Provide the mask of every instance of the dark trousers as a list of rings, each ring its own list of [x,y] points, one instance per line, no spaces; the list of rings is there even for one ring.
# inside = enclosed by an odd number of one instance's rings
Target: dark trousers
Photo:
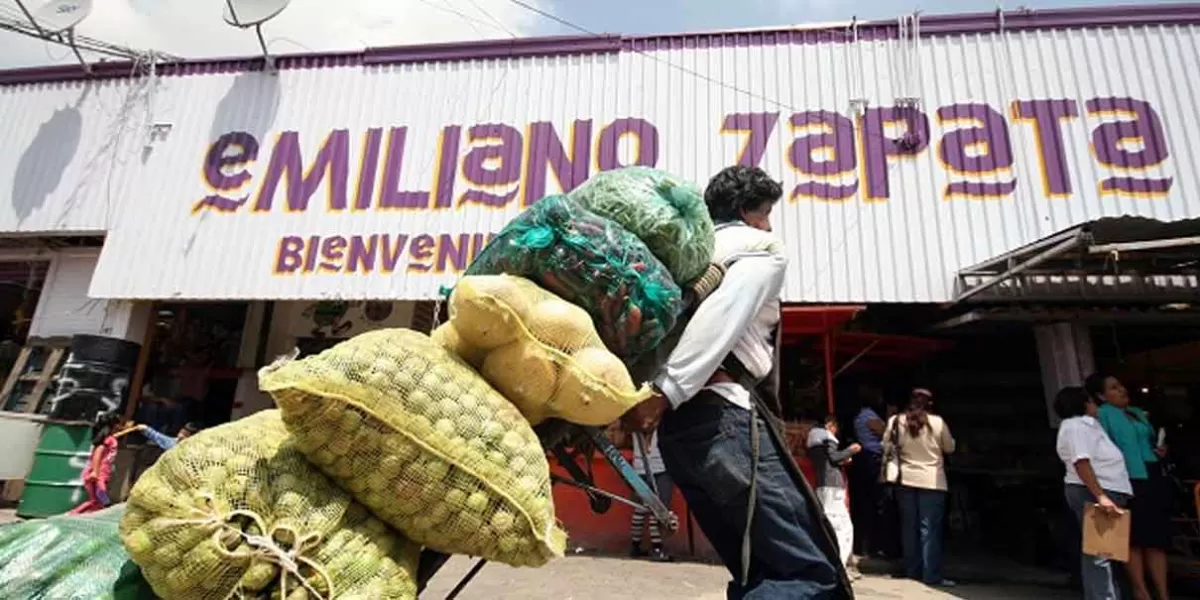
[[[897,498],[900,506],[905,575],[909,578],[919,580],[932,585],[942,582],[942,565],[947,492],[901,486],[897,491]]]
[[[667,413],[659,430],[660,451],[670,474],[689,505],[693,517],[735,579],[729,585],[726,596],[731,600],[821,600],[834,598],[839,584],[838,571],[815,540],[821,530],[820,522],[814,522],[812,509],[785,469],[780,449],[773,443],[761,416],[755,425],[759,428],[760,443],[755,508],[751,533],[751,561],[747,586],[741,586],[741,556],[752,474],[749,411],[730,404],[711,392],[703,392],[677,409]]]
[[[886,533],[890,530],[883,521],[884,500],[883,487],[879,480],[881,469],[881,455],[865,451],[855,457],[850,470],[851,481],[850,494],[851,512],[855,527],[855,550],[857,554],[865,556],[882,553],[887,554],[895,550],[894,543],[889,544]]]

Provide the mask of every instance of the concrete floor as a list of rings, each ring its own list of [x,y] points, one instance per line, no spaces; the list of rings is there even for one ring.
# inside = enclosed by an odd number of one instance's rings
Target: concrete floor
[[[552,563],[540,569],[516,569],[500,565],[487,564],[458,598],[462,600],[628,600],[632,598],[663,600],[723,600],[728,574],[725,568],[691,563],[660,564],[632,560],[586,556],[571,556]],[[963,585],[949,590],[935,590],[919,583],[882,576],[867,576],[856,583],[856,597],[863,600],[923,599],[1005,600],[1010,599],[1066,600],[1077,597],[1066,590],[999,585]],[[442,600],[474,563],[462,558],[455,558],[436,576],[421,598],[432,600]]]

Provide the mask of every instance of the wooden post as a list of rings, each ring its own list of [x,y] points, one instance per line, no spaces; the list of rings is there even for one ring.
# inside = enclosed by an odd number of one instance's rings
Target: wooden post
[[[143,337],[142,344],[130,385],[129,395],[124,415],[126,421],[132,420],[136,412],[137,407],[141,399],[141,394],[152,346],[155,340],[157,327],[157,302],[151,302],[150,307],[151,316],[145,333]]]
[[[827,402],[827,409],[832,414],[835,410],[835,405],[833,383],[833,349],[834,337],[832,332],[827,329],[823,334],[824,363],[825,383]]]

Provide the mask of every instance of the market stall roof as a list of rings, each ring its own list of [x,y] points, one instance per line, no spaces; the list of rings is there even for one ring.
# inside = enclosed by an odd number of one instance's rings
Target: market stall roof
[[[806,305],[802,306],[784,306],[781,315],[782,328],[785,341],[806,335],[819,335],[839,330],[865,308],[864,306],[852,305],[818,306]]]
[[[1150,302],[1185,301],[1200,298],[1200,218],[1167,222],[1142,217],[1119,217],[1100,219],[1081,224],[962,270],[958,274],[958,292],[950,306],[965,302],[1017,300],[1029,301],[1092,300]]]

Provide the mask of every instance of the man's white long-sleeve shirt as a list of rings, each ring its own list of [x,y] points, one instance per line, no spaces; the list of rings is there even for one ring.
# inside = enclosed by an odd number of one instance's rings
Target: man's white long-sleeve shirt
[[[749,409],[751,404],[750,392],[737,383],[708,383],[731,351],[754,377],[762,378],[769,374],[774,363],[774,334],[780,319],[780,296],[787,264],[781,245],[769,234],[740,223],[718,226],[715,262],[726,266],[726,275],[717,290],[701,304],[686,327],[675,348],[655,378],[655,384],[675,409],[704,389],[709,389],[736,405]]]

